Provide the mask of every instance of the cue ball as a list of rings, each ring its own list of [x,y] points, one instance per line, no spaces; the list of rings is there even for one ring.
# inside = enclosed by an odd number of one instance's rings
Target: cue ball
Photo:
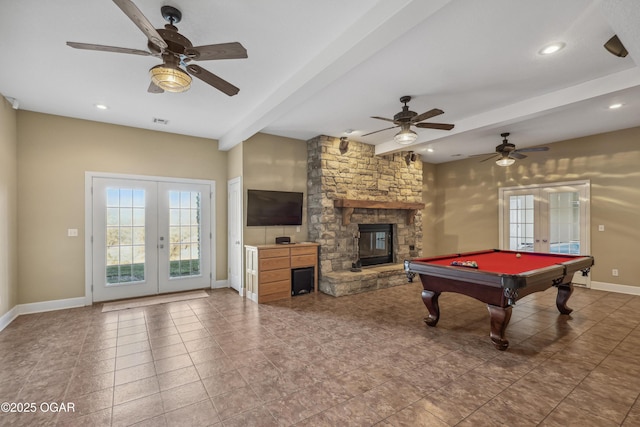
[[[520,252],[519,254],[518,252],[516,255],[517,258],[520,258],[521,256]]]

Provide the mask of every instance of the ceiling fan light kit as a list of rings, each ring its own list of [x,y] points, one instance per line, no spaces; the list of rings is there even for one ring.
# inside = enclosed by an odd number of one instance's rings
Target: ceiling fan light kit
[[[496,161],[496,164],[503,167],[509,166],[515,163],[515,159],[507,157],[502,157]]]
[[[413,131],[407,127],[407,128],[402,130],[394,136],[394,141],[399,144],[404,145],[408,145],[416,141],[418,135]]]
[[[157,65],[149,70],[152,82],[157,86],[165,91],[177,93],[188,91],[191,85],[192,78],[178,67],[172,67],[167,64]]]

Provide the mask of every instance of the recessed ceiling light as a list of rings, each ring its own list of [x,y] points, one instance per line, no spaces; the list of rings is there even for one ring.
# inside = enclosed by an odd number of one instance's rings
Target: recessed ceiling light
[[[427,149],[426,151],[430,153],[434,152],[434,149],[432,148],[427,148]]]
[[[621,108],[623,104],[619,103],[616,103],[612,104],[607,108],[612,109],[616,109]]]
[[[540,49],[538,53],[542,55],[549,55],[557,52],[564,48],[566,46],[565,43],[561,42],[554,42],[554,43],[547,45],[541,49]]]
[[[352,129],[347,129],[343,132],[348,135],[354,132],[354,130]]]
[[[95,104],[95,108],[102,110],[104,110],[108,109],[108,106],[107,106],[103,104]]]

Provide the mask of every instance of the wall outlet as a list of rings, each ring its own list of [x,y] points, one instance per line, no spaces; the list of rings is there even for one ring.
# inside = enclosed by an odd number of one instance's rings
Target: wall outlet
[[[603,225],[598,225],[598,231],[605,231],[605,226]]]
[[[612,269],[612,276],[617,277],[619,276],[619,272],[618,269]]]
[[[78,237],[78,229],[68,229],[68,237]]]

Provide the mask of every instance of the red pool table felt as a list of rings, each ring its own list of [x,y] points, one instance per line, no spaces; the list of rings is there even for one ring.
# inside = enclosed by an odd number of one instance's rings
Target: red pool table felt
[[[547,254],[507,251],[497,251],[495,252],[483,251],[475,253],[466,253],[461,256],[455,254],[429,258],[416,259],[416,261],[420,261],[435,265],[450,266],[453,261],[475,261],[478,266],[477,270],[495,273],[515,275],[561,263],[574,260],[576,257],[564,256],[560,254]],[[456,266],[459,268],[468,268],[472,270],[476,268]],[[522,255],[518,258],[515,254]]]

